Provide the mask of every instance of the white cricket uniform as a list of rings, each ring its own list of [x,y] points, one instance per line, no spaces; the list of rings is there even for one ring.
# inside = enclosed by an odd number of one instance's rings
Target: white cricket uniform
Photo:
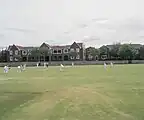
[[[74,63],[72,61],[72,66],[74,66]]]
[[[39,67],[39,63],[37,63],[37,67]]]
[[[17,68],[17,72],[21,72],[21,66],[18,66]]]
[[[111,61],[111,67],[113,67],[113,63]]]
[[[105,70],[107,66],[105,62],[104,64],[104,68]]]
[[[44,63],[44,69],[46,67],[46,63]]]
[[[24,71],[26,68],[26,64],[24,64],[23,69]]]
[[[6,66],[4,66],[4,73],[8,73],[8,67]]]
[[[61,63],[60,67],[60,71],[64,70],[62,68],[64,67]]]

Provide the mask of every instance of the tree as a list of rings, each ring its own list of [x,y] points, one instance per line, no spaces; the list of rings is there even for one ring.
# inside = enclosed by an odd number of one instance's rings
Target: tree
[[[118,51],[119,53],[119,49],[121,45],[120,43],[115,43],[117,44],[113,44],[109,52],[110,52],[110,55],[111,59],[118,59],[119,55]]]
[[[139,51],[140,59],[144,59],[144,46],[142,46]]]
[[[107,46],[103,46],[99,48],[99,54],[101,59],[105,59],[109,58],[109,48]]]
[[[88,47],[86,50],[86,56],[87,60],[96,60],[98,58],[99,54],[99,50],[94,47]]]
[[[118,52],[120,57],[125,60],[130,60],[134,59],[134,58],[136,54],[136,49],[129,44],[124,44],[120,46],[119,51],[120,52]]]

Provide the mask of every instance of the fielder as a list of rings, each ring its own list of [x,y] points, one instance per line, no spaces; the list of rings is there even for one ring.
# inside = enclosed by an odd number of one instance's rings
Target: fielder
[[[38,66],[36,67],[39,67],[39,63],[35,64]]]
[[[26,68],[26,64],[23,65],[23,70],[27,69]]]
[[[46,68],[46,63],[44,63],[44,68]]]
[[[4,73],[8,73],[8,69],[9,71],[8,67],[9,66],[4,66]]]
[[[113,62],[112,61],[110,65],[111,65],[112,68],[113,66]]]
[[[63,69],[61,69],[65,67],[61,64],[60,67],[60,71],[64,70]]]
[[[20,66],[17,67],[17,72],[22,72],[22,67]]]
[[[107,69],[107,65],[104,61],[104,69],[106,70]]]
[[[73,68],[74,64],[72,61],[72,66]]]

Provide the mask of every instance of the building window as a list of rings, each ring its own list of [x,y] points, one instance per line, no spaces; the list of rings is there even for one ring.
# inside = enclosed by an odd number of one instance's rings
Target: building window
[[[27,51],[22,51],[22,55],[27,55]]]
[[[63,50],[58,50],[58,54],[59,52],[61,55],[62,51]]]
[[[65,48],[64,53],[68,53],[68,49],[66,49]]]
[[[78,55],[77,54],[76,59],[80,59],[80,55]]]
[[[56,54],[57,54],[57,50],[53,50],[53,53]]]
[[[10,57],[10,61],[13,61],[13,57],[11,55]]]
[[[88,59],[91,60],[92,60],[93,56],[92,55],[88,55]]]
[[[76,48],[76,52],[79,52],[81,50],[78,48]]]
[[[10,54],[11,55],[13,55],[13,51],[11,49]]]
[[[72,60],[76,58],[73,56],[70,57],[71,61]]]
[[[15,55],[18,55],[18,50],[15,50]]]
[[[104,60],[107,59],[107,55],[102,55],[101,58],[102,59]]]
[[[72,48],[69,50],[72,52],[74,52],[74,49]]]
[[[18,61],[17,57],[16,59],[15,57],[15,61]]]
[[[28,55],[31,55],[31,52],[33,51],[29,50],[27,52]]]

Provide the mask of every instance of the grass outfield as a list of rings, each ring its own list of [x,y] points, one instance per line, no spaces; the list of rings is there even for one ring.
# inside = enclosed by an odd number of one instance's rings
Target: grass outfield
[[[25,72],[19,73],[16,72],[16,68],[12,68],[8,74],[4,74],[2,67],[0,70],[0,120],[144,120],[144,65],[118,65],[113,68],[109,67],[107,71],[103,70],[103,66],[96,65],[98,66],[79,66],[72,68],[70,67],[65,69],[64,71],[60,72],[58,67],[51,67],[47,69],[41,68],[27,68]]]

